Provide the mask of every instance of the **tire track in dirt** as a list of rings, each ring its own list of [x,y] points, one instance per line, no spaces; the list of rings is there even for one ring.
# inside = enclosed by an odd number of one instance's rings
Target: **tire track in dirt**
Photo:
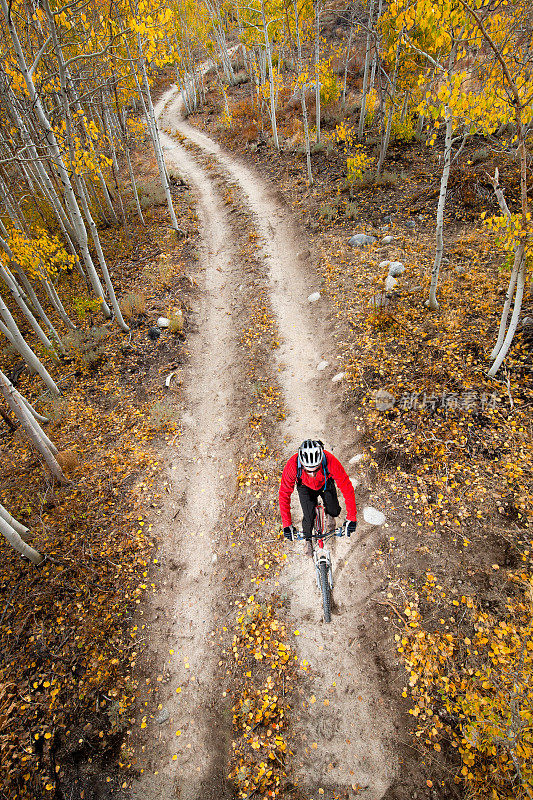
[[[302,745],[296,755],[296,769],[301,787],[313,792],[319,787],[342,787],[353,796],[376,799],[383,797],[392,783],[397,769],[391,741],[397,728],[395,708],[380,687],[381,676],[373,653],[369,652],[362,635],[365,623],[364,606],[377,586],[366,566],[372,552],[378,545],[379,533],[364,523],[361,514],[355,541],[340,540],[333,547],[336,613],[332,625],[324,626],[312,566],[292,544],[287,570],[281,580],[290,601],[294,624],[299,630],[299,656],[311,664],[312,694],[296,709]],[[161,100],[165,125],[188,139],[201,150],[215,157],[226,176],[239,185],[263,242],[262,249],[271,277],[271,300],[280,331],[279,368],[288,414],[285,440],[287,457],[308,436],[319,437],[345,462],[355,451],[354,430],[338,409],[339,399],[331,382],[331,371],[318,373],[316,367],[330,348],[332,330],[327,328],[323,301],[313,306],[307,302],[308,295],[316,289],[317,277],[309,263],[309,253],[299,239],[289,213],[279,201],[276,192],[204,134],[183,121],[175,90],[170,90]],[[296,498],[294,508],[296,520],[301,516]]]
[[[157,661],[166,661],[165,676],[168,682],[160,690],[160,704],[170,720],[166,725],[151,722],[143,749],[145,770],[131,788],[134,800],[160,800],[178,797],[182,800],[222,799],[228,796],[225,778],[228,754],[230,726],[220,721],[225,709],[221,706],[219,685],[215,677],[218,649],[210,639],[222,599],[222,586],[214,574],[218,553],[225,545],[219,541],[218,530],[222,531],[227,489],[235,484],[233,445],[227,442],[227,432],[232,420],[235,378],[235,334],[227,311],[231,301],[234,252],[231,231],[222,202],[218,198],[209,179],[184,148],[162,135],[162,141],[168,166],[175,167],[197,193],[202,245],[200,252],[200,270],[197,279],[205,295],[198,322],[198,334],[190,338],[190,359],[185,378],[187,411],[181,419],[185,424],[177,458],[175,451],[170,453],[171,466],[168,476],[170,498],[182,496],[181,502],[169,500],[154,532],[163,543],[158,556],[168,583],[152,611],[147,628],[160,631],[151,649]]]

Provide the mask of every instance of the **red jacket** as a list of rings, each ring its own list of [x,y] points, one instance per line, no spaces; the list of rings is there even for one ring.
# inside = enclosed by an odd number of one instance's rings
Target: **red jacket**
[[[328,476],[332,477],[343,495],[346,506],[346,516],[348,520],[356,521],[356,506],[354,488],[344,468],[335,456],[325,450]],[[298,455],[294,454],[288,461],[282,474],[279,492],[279,505],[283,527],[289,527],[292,522],[290,507],[290,498],[295,486],[297,475],[297,465]],[[316,491],[322,490],[324,486],[324,472],[321,467],[315,476],[311,476],[302,469],[301,483]]]

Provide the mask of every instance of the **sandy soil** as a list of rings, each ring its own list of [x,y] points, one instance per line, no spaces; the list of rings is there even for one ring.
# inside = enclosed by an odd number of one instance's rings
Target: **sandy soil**
[[[224,774],[229,733],[228,712],[215,669],[220,655],[211,635],[215,621],[227,607],[225,587],[217,576],[217,564],[227,545],[219,536],[229,486],[235,481],[230,469],[239,452],[239,411],[235,399],[240,382],[235,321],[230,311],[244,268],[233,248],[227,213],[212,177],[195,155],[162,133],[166,161],[196,191],[203,244],[196,279],[202,289],[198,334],[192,341],[188,371],[186,425],[177,456],[173,453],[169,497],[158,532],[164,542],[160,557],[168,567],[169,582],[148,613],[153,631],[159,630],[151,646],[166,663],[166,684],[161,704],[169,719],[166,727],[156,723],[143,744],[149,765],[134,787],[134,797],[149,799],[178,797],[193,800],[225,796]],[[364,639],[364,607],[376,588],[367,565],[381,532],[363,522],[360,506],[357,535],[351,542],[343,539],[333,546],[335,615],[330,626],[322,623],[313,570],[296,545],[292,546],[286,568],[280,578],[283,590],[290,598],[290,615],[299,632],[299,656],[312,665],[306,695],[296,713],[300,746],[291,764],[302,790],[343,786],[347,796],[377,799],[385,795],[399,772],[392,740],[397,729],[399,712],[382,691],[378,666]],[[319,289],[311,251],[274,188],[182,119],[176,88],[163,95],[157,107],[162,130],[177,132],[213,158],[230,186],[237,186],[262,241],[261,254],[270,275],[271,300],[280,334],[279,373],[288,412],[284,425],[283,457],[289,457],[304,437],[319,437],[346,464],[359,452],[357,432],[341,409],[341,383],[331,380],[338,373],[332,348],[334,320],[323,298],[311,304],[307,297]],[[360,477],[352,470],[357,499],[361,492]],[[325,369],[317,370],[318,363],[328,361]]]

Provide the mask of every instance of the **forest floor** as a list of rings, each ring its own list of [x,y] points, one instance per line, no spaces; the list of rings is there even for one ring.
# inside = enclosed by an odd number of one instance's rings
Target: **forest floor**
[[[165,234],[165,208],[153,209],[147,226],[114,243],[123,299],[130,293],[132,337],[128,340],[104,325],[96,343],[72,345],[73,370],[62,400],[49,404],[53,439],[78,455],[71,486],[42,488],[42,476],[29,449],[7,441],[2,503],[27,511],[20,519],[35,530],[34,544],[50,557],[39,574],[8,552],[0,575],[8,609],[0,624],[4,657],[0,701],[3,712],[18,702],[19,720],[5,728],[4,752],[11,755],[18,796],[101,800],[112,798],[292,797],[297,800],[445,798],[462,796],[459,753],[440,745],[425,724],[417,738],[400,646],[415,618],[436,636],[467,636],[469,598],[497,620],[505,620],[531,574],[528,516],[531,512],[531,335],[522,328],[499,383],[484,377],[506,283],[501,253],[478,224],[479,212],[492,204],[482,172],[493,164],[466,167],[453,176],[439,314],[424,310],[438,186],[438,158],[416,143],[393,145],[389,160],[396,172],[385,186],[360,186],[353,201],[344,190],[345,153],[330,140],[312,156],[316,186],[306,188],[304,158],[288,145],[278,154],[261,134],[220,126],[220,98],[213,93],[205,112],[183,122],[172,89],[159,101],[165,154],[174,181],[173,196],[186,237]],[[284,461],[306,436],[320,437],[348,468],[360,512],[356,538],[335,544],[334,621],[325,626],[309,560],[280,537],[276,490]],[[401,260],[407,269],[384,310],[371,305],[386,276],[383,260]],[[184,332],[148,339],[148,327],[179,308],[185,316]],[[374,233],[377,243],[364,251],[349,247],[346,240],[355,232]],[[364,523],[362,511],[367,504],[383,511],[387,520],[381,528]],[[510,164],[500,170],[512,190],[515,171]],[[242,86],[229,97],[236,107],[246,101]],[[389,392],[386,409],[375,404],[379,389]],[[149,176],[154,165],[144,160],[136,166]],[[439,591],[429,599],[431,578]]]

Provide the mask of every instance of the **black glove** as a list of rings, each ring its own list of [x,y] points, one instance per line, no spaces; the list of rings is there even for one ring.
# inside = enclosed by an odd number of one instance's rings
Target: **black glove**
[[[357,522],[355,521],[346,520],[345,525],[345,534],[349,539],[351,535],[354,532],[355,534]]]
[[[295,526],[291,525],[283,528],[283,533],[285,538],[291,541],[293,541],[297,534],[297,530],[296,530]]]

